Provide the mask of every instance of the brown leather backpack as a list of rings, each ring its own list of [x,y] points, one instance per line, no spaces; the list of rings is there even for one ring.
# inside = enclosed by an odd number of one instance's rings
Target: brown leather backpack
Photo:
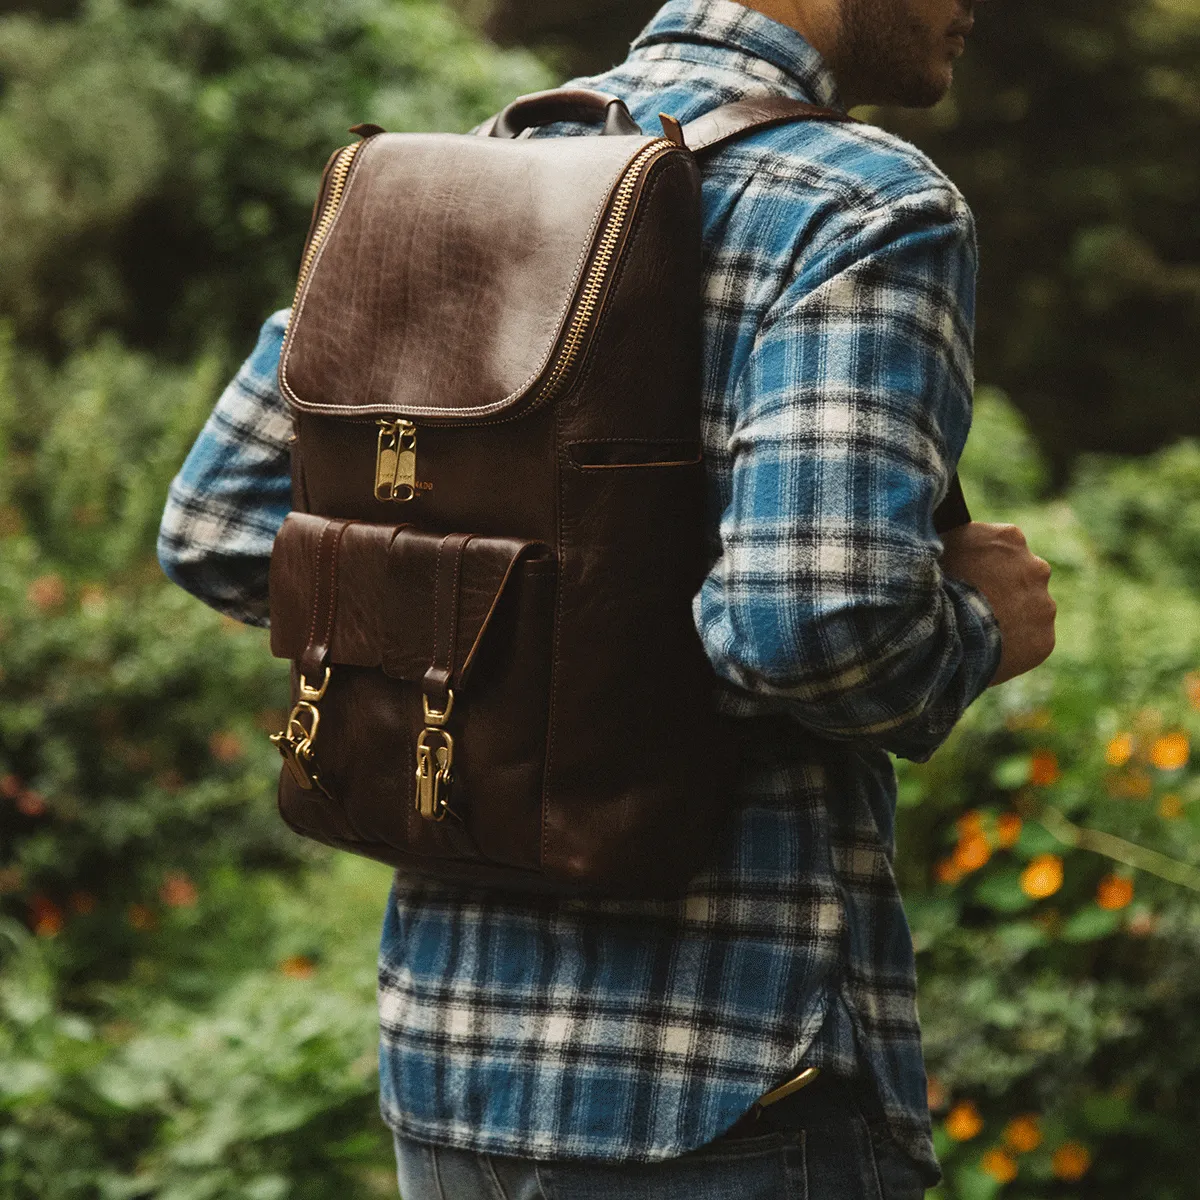
[[[731,800],[735,738],[713,713],[711,673],[690,610],[705,569],[700,411],[700,174],[696,156],[755,128],[803,119],[844,119],[843,114],[777,98],[726,106],[685,128],[664,117],[665,137],[644,135],[615,96],[559,90],[517,100],[478,135],[390,135],[371,125],[330,160],[315,207],[278,375],[294,417],[294,509],[275,541],[270,578],[272,652],[293,661],[294,709],[281,735],[280,813],[296,832],[419,873],[528,890],[671,895],[699,868]],[[603,136],[527,138],[522,131],[561,120],[603,123]]]

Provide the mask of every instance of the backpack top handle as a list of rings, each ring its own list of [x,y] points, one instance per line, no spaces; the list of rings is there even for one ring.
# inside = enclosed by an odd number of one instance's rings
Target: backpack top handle
[[[601,136],[641,136],[643,131],[633,119],[623,101],[614,95],[583,89],[554,89],[520,97],[503,109],[494,119],[490,127],[480,131],[494,137],[515,138],[532,127],[566,121],[571,121],[591,124],[602,123]]]

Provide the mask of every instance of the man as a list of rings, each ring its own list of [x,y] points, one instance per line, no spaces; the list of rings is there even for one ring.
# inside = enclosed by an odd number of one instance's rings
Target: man
[[[720,151],[705,167],[704,429],[712,564],[693,611],[721,684],[716,703],[744,720],[744,766],[717,856],[676,903],[529,900],[397,877],[387,912],[380,961],[382,1112],[394,1131],[404,1200],[504,1197],[514,1200],[773,1198],[910,1200],[937,1180],[917,1022],[912,946],[892,870],[895,780],[888,752],[926,759],[982,689],[1037,666],[1054,645],[1048,569],[1012,527],[971,524],[938,541],[931,522],[966,439],[970,419],[975,251],[971,217],[957,190],[914,148],[867,125],[812,123],[759,132]],[[669,0],[639,38],[625,64],[582,84],[620,95],[648,131],[661,109],[685,122],[720,104],[765,92],[837,107],[876,101],[928,106],[944,94],[972,23],[971,0]],[[225,394],[174,484],[163,524],[159,556],[171,578],[238,618],[264,624],[270,542],[287,510],[287,413],[274,379],[286,312],[268,320],[254,354]],[[791,1079],[802,1085],[778,1103],[756,1104]]]

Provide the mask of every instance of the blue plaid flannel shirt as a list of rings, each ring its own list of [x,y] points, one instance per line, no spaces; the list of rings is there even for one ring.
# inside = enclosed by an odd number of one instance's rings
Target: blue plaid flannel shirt
[[[996,671],[1000,634],[984,598],[942,573],[931,518],[961,453],[970,423],[975,252],[972,218],[956,188],[916,149],[868,125],[808,124],[761,132],[718,152],[704,169],[704,429],[711,567],[695,600],[694,618],[721,681],[714,702],[739,716],[774,715],[752,744],[719,854],[677,902],[517,899],[397,877],[387,909],[379,964],[381,1107],[390,1126],[418,1140],[528,1157],[646,1162],[678,1155],[719,1135],[764,1092],[810,1064],[870,1079],[894,1137],[936,1181],[917,1011],[912,943],[893,872],[895,780],[889,752],[923,760],[935,749]],[[267,571],[273,536],[288,510],[288,414],[275,381],[286,311],[267,320],[254,353],[227,389],[171,488],[159,553],[169,577],[243,622],[266,624]],[[670,0],[635,43],[625,64],[583,83],[624,96],[642,127],[653,130],[660,109],[687,121],[719,104],[764,92],[837,105],[834,81],[816,52],[794,31],[728,0]]]

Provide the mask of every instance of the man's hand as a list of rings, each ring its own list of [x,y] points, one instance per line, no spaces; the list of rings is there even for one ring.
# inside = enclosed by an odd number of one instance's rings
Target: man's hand
[[[1003,638],[1000,665],[991,683],[992,687],[1029,671],[1047,659],[1054,648],[1056,607],[1047,587],[1052,572],[1048,563],[1030,551],[1022,531],[1014,525],[974,522],[948,532],[944,537],[943,569],[946,575],[966,581],[982,592],[993,608]]]

